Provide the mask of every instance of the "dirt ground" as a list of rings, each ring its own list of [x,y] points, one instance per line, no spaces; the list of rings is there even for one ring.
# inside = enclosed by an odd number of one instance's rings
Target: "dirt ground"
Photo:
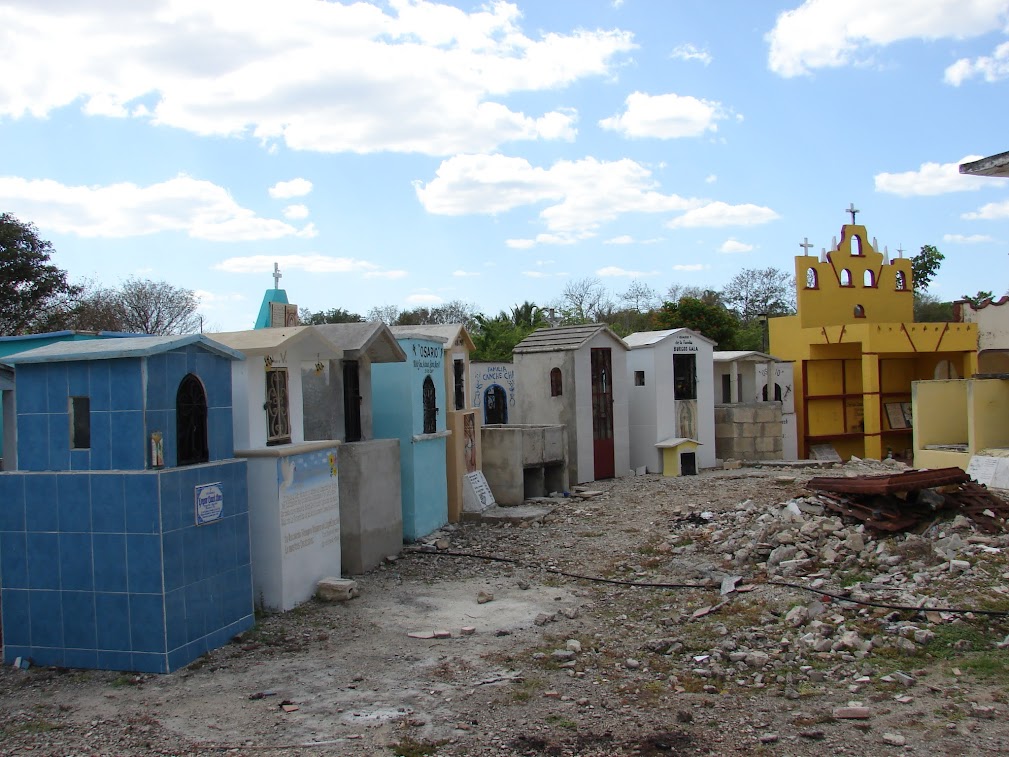
[[[784,504],[809,495],[802,484],[815,470],[744,469],[673,479],[648,475],[592,484],[596,497],[559,499],[544,523],[522,526],[466,524],[440,532],[440,552],[413,551],[358,579],[361,595],[348,603],[309,603],[288,614],[263,616],[254,629],[174,675],[156,676],[41,668],[0,671],[0,755],[529,755],[778,755],[1003,753],[1009,751],[1007,638],[1009,623],[999,615],[900,611],[835,601],[815,593],[858,589],[871,598],[897,598],[892,585],[905,579],[941,605],[1009,612],[1005,535],[979,537],[960,523],[967,564],[946,577],[946,559],[924,549],[907,571],[891,558],[911,549],[900,535],[882,548],[868,533],[861,556],[786,580],[810,583],[812,592],[769,585],[766,562],[740,563],[748,548],[774,530]],[[912,544],[931,539],[947,548],[952,527],[938,522]],[[801,645],[827,627],[836,648],[813,652]],[[645,584],[690,584],[685,587],[633,586],[567,577],[553,571]],[[726,575],[740,576],[741,592],[719,593]],[[481,560],[457,554],[472,553],[516,561]],[[807,531],[819,528],[817,516],[808,516]]]

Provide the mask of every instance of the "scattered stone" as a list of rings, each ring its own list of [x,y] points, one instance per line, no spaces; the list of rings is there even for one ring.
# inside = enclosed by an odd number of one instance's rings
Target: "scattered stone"
[[[692,722],[693,716],[691,712],[687,710],[678,710],[676,714],[677,722],[684,724]]]
[[[872,716],[869,708],[862,706],[847,706],[833,709],[833,717],[839,719],[868,719]]]
[[[494,597],[493,593],[481,590],[477,596],[477,600],[478,604],[485,604],[489,602],[493,601]]]
[[[569,619],[576,619],[579,615],[579,611],[577,607],[565,607],[560,610],[560,614]]]
[[[575,639],[568,639],[565,645],[567,650],[569,650],[575,654],[580,654],[582,650],[582,646],[581,642]]]
[[[460,629],[461,635],[466,636],[473,635],[477,629],[472,626],[465,626]]]
[[[775,743],[779,740],[779,735],[776,733],[768,732],[760,735],[759,739],[760,743],[764,744],[768,744]]]
[[[410,632],[407,634],[409,638],[426,640],[435,638],[434,632]]]
[[[319,600],[325,602],[348,601],[353,598],[359,596],[356,581],[337,577],[329,577],[319,580],[316,586],[316,595]]]
[[[574,650],[566,649],[561,650],[559,649],[554,651],[550,654],[553,660],[563,662],[570,660],[573,660],[576,654]]]
[[[887,732],[882,735],[882,742],[892,746],[903,746],[907,743],[905,737],[896,733]]]
[[[435,630],[433,633],[433,638],[438,639],[445,639],[452,638],[452,633],[447,630]]]
[[[799,736],[807,739],[814,740],[821,740],[825,738],[825,732],[818,729],[812,730],[804,730],[799,732]]]
[[[632,658],[627,658],[624,663],[624,667],[630,670],[636,670],[641,667],[641,663],[637,660]]]
[[[556,619],[556,614],[541,613],[536,616],[534,620],[534,624],[538,626],[542,626],[555,621]]]

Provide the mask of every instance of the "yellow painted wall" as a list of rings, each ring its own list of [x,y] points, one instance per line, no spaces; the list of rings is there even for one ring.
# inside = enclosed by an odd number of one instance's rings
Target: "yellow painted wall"
[[[912,386],[912,400],[917,410],[915,418],[915,460],[926,445],[936,444],[966,444],[968,440],[968,413],[967,382],[952,380],[930,381],[915,381]]]
[[[968,383],[968,404],[970,411],[970,451],[977,452],[988,447],[1009,447],[1009,379],[977,379],[961,383]]]
[[[680,454],[686,452],[696,452],[698,443],[688,440],[674,447],[666,447],[662,449],[663,463],[663,476],[668,477],[677,477],[682,474],[681,467],[681,461]]]

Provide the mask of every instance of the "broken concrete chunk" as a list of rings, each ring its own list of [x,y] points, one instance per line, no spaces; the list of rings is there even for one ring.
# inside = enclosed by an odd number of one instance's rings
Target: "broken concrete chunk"
[[[844,707],[835,708],[833,712],[833,717],[839,719],[868,719],[872,716],[869,708],[862,706],[848,706]]]
[[[320,580],[317,584],[316,594],[319,600],[324,602],[347,601],[359,595],[356,582],[350,579],[346,579],[335,577],[328,577]]]
[[[494,597],[493,593],[488,592],[484,591],[480,591],[477,596],[477,600],[478,604],[484,604],[493,601]]]

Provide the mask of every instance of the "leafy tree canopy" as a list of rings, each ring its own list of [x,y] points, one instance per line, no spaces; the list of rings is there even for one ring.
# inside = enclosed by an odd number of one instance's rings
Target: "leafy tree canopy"
[[[3,213],[0,217],[0,335],[15,335],[39,332],[59,328],[58,319],[65,310],[69,300],[79,290],[68,282],[66,272],[49,262],[53,251],[51,243],[40,238],[35,225],[20,221],[11,214]]]
[[[926,292],[929,284],[937,273],[945,256],[935,247],[931,245],[923,245],[918,255],[911,256],[912,272],[912,286],[914,292]]]
[[[653,329],[666,329],[686,327],[698,332],[716,342],[718,349],[724,349],[730,344],[738,329],[738,323],[734,315],[721,306],[708,304],[694,297],[684,297],[676,303],[666,302],[653,314]]]
[[[315,325],[345,323],[353,323],[364,322],[364,318],[360,314],[350,312],[342,308],[334,308],[324,311],[313,312],[305,308],[301,308],[299,314],[299,319],[302,324],[309,325]]]

